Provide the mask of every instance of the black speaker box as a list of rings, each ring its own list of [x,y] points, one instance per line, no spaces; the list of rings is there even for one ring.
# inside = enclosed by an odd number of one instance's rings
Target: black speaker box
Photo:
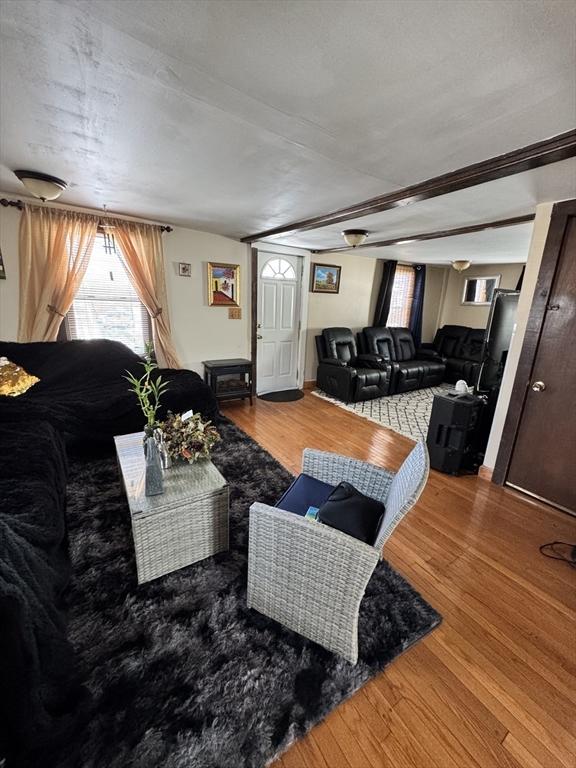
[[[427,442],[430,458],[431,467],[442,472],[456,475],[464,471],[477,471],[479,450],[478,435],[484,401],[480,398],[469,394],[459,394],[455,392],[448,392],[434,397],[430,422],[427,437]]]

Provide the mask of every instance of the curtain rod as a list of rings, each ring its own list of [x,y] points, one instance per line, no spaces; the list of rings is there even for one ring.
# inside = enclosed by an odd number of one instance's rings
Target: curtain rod
[[[25,204],[20,200],[12,200],[4,198],[0,198],[0,205],[3,207],[14,207],[19,210],[23,210]],[[111,213],[98,211],[96,209],[92,209],[99,215],[104,218],[114,218],[137,223],[137,219]],[[68,206],[65,204],[60,204],[57,206],[52,206],[46,205],[42,207],[52,207],[56,209],[69,209],[74,210],[75,206]],[[162,232],[172,232],[173,228],[168,225],[158,225]],[[140,222],[144,224],[148,222]]]

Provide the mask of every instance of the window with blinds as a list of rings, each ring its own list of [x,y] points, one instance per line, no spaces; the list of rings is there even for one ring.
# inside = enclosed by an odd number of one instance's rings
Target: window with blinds
[[[148,313],[134,290],[123,262],[118,252],[113,236],[106,232],[98,232],[89,264],[80,287],[65,321],[66,335],[68,339],[90,339],[103,338],[120,341],[138,354],[144,354],[146,345],[151,339],[151,327]]]
[[[415,271],[411,266],[397,265],[395,273],[387,325],[394,327],[408,327],[414,294],[415,276]]]

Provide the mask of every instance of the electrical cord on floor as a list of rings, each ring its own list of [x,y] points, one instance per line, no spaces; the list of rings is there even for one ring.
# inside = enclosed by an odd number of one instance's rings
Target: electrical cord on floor
[[[576,568],[576,544],[559,541],[548,543],[540,546],[539,550],[542,555],[549,558],[566,562],[574,568]],[[567,554],[557,550],[557,544],[569,549]]]

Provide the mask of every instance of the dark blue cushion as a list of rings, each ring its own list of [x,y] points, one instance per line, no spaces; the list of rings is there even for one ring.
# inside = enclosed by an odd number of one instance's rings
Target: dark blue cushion
[[[281,498],[274,507],[303,516],[304,516],[310,506],[320,508],[331,494],[335,487],[305,474],[300,474],[293,482]]]

